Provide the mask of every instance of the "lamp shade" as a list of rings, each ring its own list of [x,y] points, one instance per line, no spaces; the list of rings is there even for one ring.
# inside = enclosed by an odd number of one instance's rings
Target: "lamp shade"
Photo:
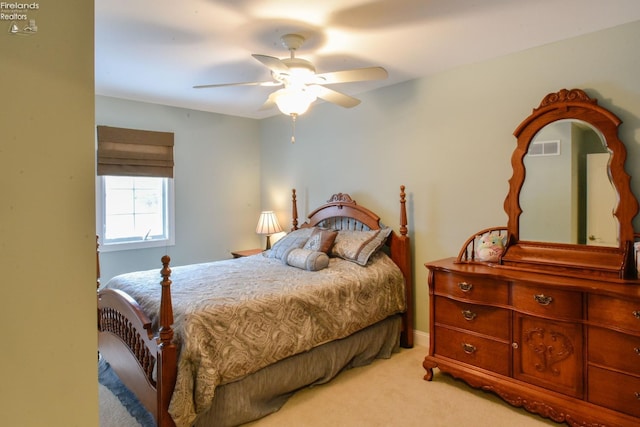
[[[256,229],[257,234],[265,235],[269,235],[281,232],[283,231],[280,225],[274,212],[272,211],[263,211],[260,215],[258,223]]]
[[[287,115],[299,115],[305,113],[308,109],[310,105],[317,97],[304,87],[287,87],[279,90],[275,92],[275,102],[281,112]]]

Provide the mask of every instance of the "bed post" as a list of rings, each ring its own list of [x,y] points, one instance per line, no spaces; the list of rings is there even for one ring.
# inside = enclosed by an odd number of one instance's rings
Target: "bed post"
[[[405,187],[404,185],[400,185],[400,203],[401,207],[400,224],[400,231],[401,235],[406,236],[408,231],[407,226],[406,200]]]
[[[174,320],[172,307],[170,286],[172,282],[169,278],[171,274],[171,270],[169,266],[170,261],[170,257],[166,255],[162,257],[163,267],[161,271],[162,279],[161,283],[162,289],[161,297],[157,363],[157,410],[156,419],[158,427],[175,427],[175,423],[169,414],[168,409],[170,401],[175,385],[177,373],[177,349],[173,341],[174,332],[172,326]]]
[[[291,231],[293,231],[298,229],[298,214],[297,207],[296,190],[292,188],[292,227]]]
[[[413,291],[412,268],[410,244],[410,240],[408,235],[406,205],[406,200],[405,185],[400,185],[400,236],[396,239],[392,240],[394,260],[400,267],[403,273],[405,280],[405,290],[406,300],[408,305],[403,316],[403,331],[401,337],[401,346],[408,348],[412,348],[414,339],[413,334]]]

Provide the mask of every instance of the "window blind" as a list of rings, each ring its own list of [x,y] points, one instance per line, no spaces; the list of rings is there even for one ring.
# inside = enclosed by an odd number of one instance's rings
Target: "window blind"
[[[170,132],[163,132],[112,127],[99,125],[97,129],[98,150],[97,155],[97,175],[104,175],[161,177],[173,178],[174,161],[173,156],[174,134]]]

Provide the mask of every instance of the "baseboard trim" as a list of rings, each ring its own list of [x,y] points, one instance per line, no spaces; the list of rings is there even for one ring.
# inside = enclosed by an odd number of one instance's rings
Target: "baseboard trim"
[[[429,347],[429,334],[430,333],[417,330],[414,330],[414,345],[427,348]]]

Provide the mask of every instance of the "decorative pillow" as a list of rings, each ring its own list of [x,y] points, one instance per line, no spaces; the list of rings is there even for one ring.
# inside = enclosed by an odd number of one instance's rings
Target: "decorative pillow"
[[[310,271],[316,271],[321,270],[327,267],[329,263],[329,258],[327,254],[323,252],[299,248],[293,248],[286,252],[286,264],[291,266]]]
[[[289,250],[293,248],[302,248],[305,244],[314,230],[311,228],[303,228],[301,229],[295,230],[289,233],[276,242],[272,247],[272,248],[264,253],[265,257],[279,259],[284,261],[283,255]]]
[[[337,235],[330,255],[342,258],[346,260],[352,261],[360,265],[366,265],[370,257],[383,246],[391,232],[391,228],[383,228],[379,230],[360,231],[344,230],[340,230]]]
[[[325,229],[314,227],[314,230],[309,238],[303,248],[322,252],[329,254],[338,233],[338,231]]]

